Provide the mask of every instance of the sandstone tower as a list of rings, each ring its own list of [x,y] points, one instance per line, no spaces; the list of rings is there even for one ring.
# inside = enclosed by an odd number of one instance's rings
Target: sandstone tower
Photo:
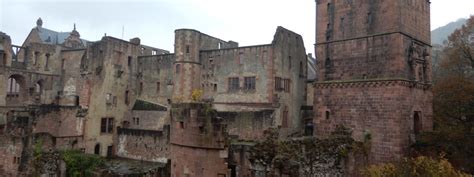
[[[200,89],[201,64],[199,60],[199,55],[201,40],[200,42],[201,35],[199,31],[188,29],[179,29],[175,31],[175,54],[174,75],[174,85],[172,98],[174,103],[183,102],[190,102],[193,90]]]
[[[317,12],[316,42],[315,47],[319,71],[317,81],[315,85],[315,135],[320,136],[328,135],[336,125],[342,124],[352,129],[354,138],[361,140],[365,137],[371,137],[372,145],[369,160],[372,163],[392,161],[400,158],[406,153],[409,145],[415,141],[417,134],[423,131],[432,129],[432,109],[430,39],[430,0],[416,0],[392,1],[370,0],[357,1],[351,0],[316,0]]]

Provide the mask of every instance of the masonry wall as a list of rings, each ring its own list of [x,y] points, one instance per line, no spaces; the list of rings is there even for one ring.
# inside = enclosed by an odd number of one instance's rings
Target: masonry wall
[[[368,133],[372,138],[371,152],[369,155],[371,163],[377,163],[391,161],[395,161],[405,155],[410,144],[414,142],[414,115],[415,111],[421,112],[423,130],[431,130],[432,126],[432,107],[427,105],[431,105],[431,92],[422,86],[416,87],[411,87],[409,82],[399,81],[369,82],[353,83],[344,83],[316,84],[315,101],[316,114],[315,123],[317,126],[315,133],[319,136],[327,136],[334,130],[336,126],[342,124],[353,130],[353,137],[361,142]]]
[[[167,163],[170,155],[169,133],[169,129],[159,131],[135,129],[119,129],[118,134],[117,153],[116,155],[120,157],[138,160],[149,161],[154,162]]]
[[[84,69],[88,72],[92,92],[89,92],[90,100],[85,129],[86,153],[94,153],[94,148],[98,143],[100,146],[100,155],[106,156],[108,146],[112,146],[113,151],[116,151],[113,143],[116,133],[116,127],[122,123],[125,116],[130,116],[131,106],[135,99],[137,85],[129,82],[131,75],[130,68],[128,64],[128,57],[130,56],[136,60],[138,45],[110,37],[104,37],[101,41],[92,45],[88,49],[88,53],[87,60],[84,60],[82,64]],[[101,118],[113,118],[113,132],[101,132]],[[129,90],[129,104],[125,103],[126,90]]]
[[[132,112],[131,117],[128,117],[123,120],[127,122],[128,120],[129,124],[126,128],[124,125],[124,128],[138,129],[147,130],[163,130],[163,127],[170,124],[170,114],[169,109],[165,111],[146,111],[132,110]]]
[[[4,136],[0,136],[0,174],[7,176],[15,176],[18,174],[18,170],[21,159],[21,153],[23,149],[23,147],[19,138],[12,138]]]
[[[55,150],[64,150],[73,149],[78,150],[84,147],[83,143],[84,125],[85,119],[82,117],[78,117],[78,111],[81,110],[77,107],[58,107],[52,106],[50,107],[44,106],[35,120],[35,123],[33,127],[33,134],[43,134],[47,135],[43,139],[52,141],[51,148]]]
[[[172,107],[171,137],[170,141],[171,149],[170,155],[171,157],[171,173],[173,177],[183,177],[187,175],[192,176],[218,176],[218,174],[227,175],[227,167],[225,158],[227,157],[227,151],[225,148],[225,139],[224,135],[225,131],[225,127],[215,115],[213,115],[210,105],[198,104],[174,104]]]
[[[267,91],[274,89],[271,85],[273,78],[270,78],[268,72],[272,70],[271,59],[273,51],[271,46],[259,46],[255,47],[204,51],[200,53],[203,71],[201,77],[201,86],[204,91],[204,99],[214,99],[214,104],[242,104],[251,103],[255,104],[270,103],[273,95]],[[256,77],[255,90],[244,90],[244,77]],[[235,77],[239,78],[239,89],[234,91],[229,89],[229,78],[235,78]]]
[[[218,112],[218,116],[224,118],[224,122],[226,125],[227,134],[240,140],[246,140],[250,141],[262,139],[264,138],[264,131],[268,129],[273,127],[274,118],[272,115],[274,114],[273,110],[266,110],[262,111],[248,112],[243,111],[229,112]]]
[[[165,55],[139,56],[137,62],[137,68],[132,75],[137,75],[137,77],[130,78],[137,81],[138,86],[141,82],[143,87],[141,92],[137,95],[141,99],[168,106],[171,100],[171,96],[173,91],[173,75],[173,63],[175,59],[173,54],[167,54]]]

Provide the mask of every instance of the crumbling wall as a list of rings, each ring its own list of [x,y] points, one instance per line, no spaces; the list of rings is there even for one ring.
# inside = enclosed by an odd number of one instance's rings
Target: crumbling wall
[[[132,72],[134,77],[131,78],[132,82],[136,83],[141,89],[139,94],[138,92],[138,98],[149,101],[163,105],[169,105],[173,89],[173,63],[175,59],[173,54],[166,54],[168,55],[146,56],[138,57],[137,62],[137,69]]]
[[[228,153],[226,149],[225,128],[221,121],[221,119],[217,118],[214,112],[209,105],[205,104],[192,103],[190,104],[173,104],[172,109],[171,136],[170,140],[171,146],[170,154],[171,158],[171,173],[173,177],[183,176],[187,175],[192,176],[212,176],[227,175],[227,170],[226,159]]]
[[[154,162],[167,163],[169,158],[170,147],[169,140],[169,128],[165,129],[161,131],[153,130],[131,129],[122,128],[118,130],[117,156],[131,159]]]
[[[18,173],[18,171],[21,159],[21,152],[23,151],[23,147],[20,139],[18,138],[4,136],[0,136],[0,174],[6,175],[9,176],[16,176]]]
[[[264,111],[246,112],[242,112],[238,111],[234,112],[218,112],[218,116],[221,117],[226,125],[227,132],[229,136],[234,137],[240,140],[246,140],[250,141],[262,139],[264,135],[264,131],[272,127],[273,127],[273,123],[274,119],[273,114],[274,114],[272,110],[262,110]]]

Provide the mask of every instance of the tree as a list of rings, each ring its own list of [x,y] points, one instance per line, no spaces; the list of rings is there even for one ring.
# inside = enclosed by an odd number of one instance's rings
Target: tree
[[[454,166],[474,174],[474,69],[474,46],[473,41],[469,39],[474,33],[474,16],[472,16],[462,28],[457,30],[451,34],[446,42],[441,54],[440,64],[434,68],[433,87],[434,132],[423,133],[414,147],[418,154],[433,156],[442,153],[446,153],[446,157]]]

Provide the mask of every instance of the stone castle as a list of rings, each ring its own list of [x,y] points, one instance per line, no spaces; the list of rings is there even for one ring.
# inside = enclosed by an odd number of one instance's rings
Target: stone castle
[[[58,32],[43,27],[41,17],[21,46],[12,45],[8,34],[0,33],[0,83],[0,110],[0,174],[7,176],[27,176],[32,174],[31,165],[36,145],[45,151],[78,150],[88,154],[95,154],[116,159],[122,168],[111,168],[97,171],[97,175],[131,175],[187,177],[263,176],[266,169],[249,161],[246,152],[253,144],[248,142],[264,139],[264,130],[277,128],[283,138],[308,136],[325,137],[338,125],[344,125],[352,129],[354,138],[360,140],[370,135],[372,139],[369,161],[373,163],[394,161],[404,156],[410,144],[414,142],[418,133],[432,129],[430,35],[429,29],[430,5],[428,0],[402,1],[352,1],[316,0],[317,22],[315,51],[317,62],[305,50],[302,36],[282,27],[277,28],[270,44],[240,47],[235,41],[225,41],[193,29],[175,29],[175,53],[141,44],[139,37],[127,41],[109,36],[96,41],[83,40],[75,26],[71,32]],[[43,175],[65,176],[60,162],[54,163],[41,171]],[[137,165],[143,168],[131,167],[138,162],[146,162],[151,165]]]

